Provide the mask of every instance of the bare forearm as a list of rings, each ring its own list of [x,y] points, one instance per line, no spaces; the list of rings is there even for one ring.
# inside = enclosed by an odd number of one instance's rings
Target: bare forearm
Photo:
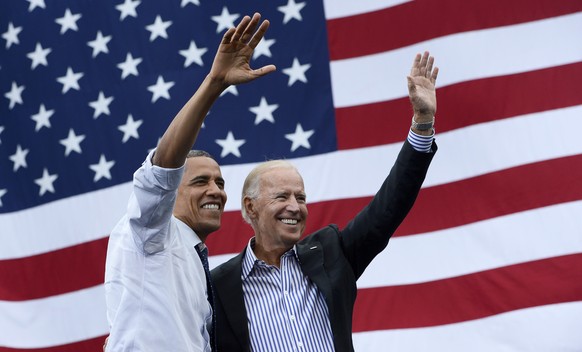
[[[162,137],[159,143],[153,158],[153,164],[161,167],[172,168],[176,168],[182,166],[188,153],[193,146],[205,117],[213,104],[227,86],[223,83],[217,81],[207,76],[195,93],[177,114]]]
[[[184,164],[187,154],[194,144],[205,117],[213,104],[224,90],[231,84],[237,84],[246,83],[272,72],[276,69],[274,65],[267,65],[255,70],[251,69],[249,62],[254,50],[261,40],[269,26],[267,19],[260,24],[261,15],[256,13],[251,17],[245,15],[236,28],[231,28],[225,33],[217,51],[214,61],[209,73],[196,92],[178,113],[169,126],[159,143],[153,158],[153,164],[163,167],[176,168]]]

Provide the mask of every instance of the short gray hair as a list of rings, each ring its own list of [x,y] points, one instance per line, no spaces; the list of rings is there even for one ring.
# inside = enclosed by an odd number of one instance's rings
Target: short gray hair
[[[253,168],[246,178],[243,185],[241,199],[241,211],[243,219],[251,225],[251,221],[246,211],[244,201],[245,198],[254,199],[258,198],[260,191],[260,181],[263,174],[268,171],[273,169],[282,168],[295,170],[299,175],[299,172],[293,164],[285,160],[271,160],[262,163]]]

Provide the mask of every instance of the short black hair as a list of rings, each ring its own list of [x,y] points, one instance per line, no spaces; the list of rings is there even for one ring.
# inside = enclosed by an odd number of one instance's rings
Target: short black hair
[[[198,157],[207,157],[212,159],[216,161],[214,157],[209,153],[203,150],[191,150],[187,155],[186,159],[187,158]]]

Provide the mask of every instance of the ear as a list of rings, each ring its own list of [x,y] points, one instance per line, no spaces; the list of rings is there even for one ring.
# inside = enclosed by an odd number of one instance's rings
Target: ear
[[[245,210],[250,219],[254,219],[256,216],[256,210],[254,205],[253,199],[250,198],[245,196],[243,200],[244,204]]]

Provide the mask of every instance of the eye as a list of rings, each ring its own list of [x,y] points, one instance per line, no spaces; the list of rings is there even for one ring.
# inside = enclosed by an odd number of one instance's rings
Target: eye
[[[194,178],[190,181],[189,185],[193,187],[202,187],[206,186],[209,182],[209,179],[206,177],[199,176]]]

